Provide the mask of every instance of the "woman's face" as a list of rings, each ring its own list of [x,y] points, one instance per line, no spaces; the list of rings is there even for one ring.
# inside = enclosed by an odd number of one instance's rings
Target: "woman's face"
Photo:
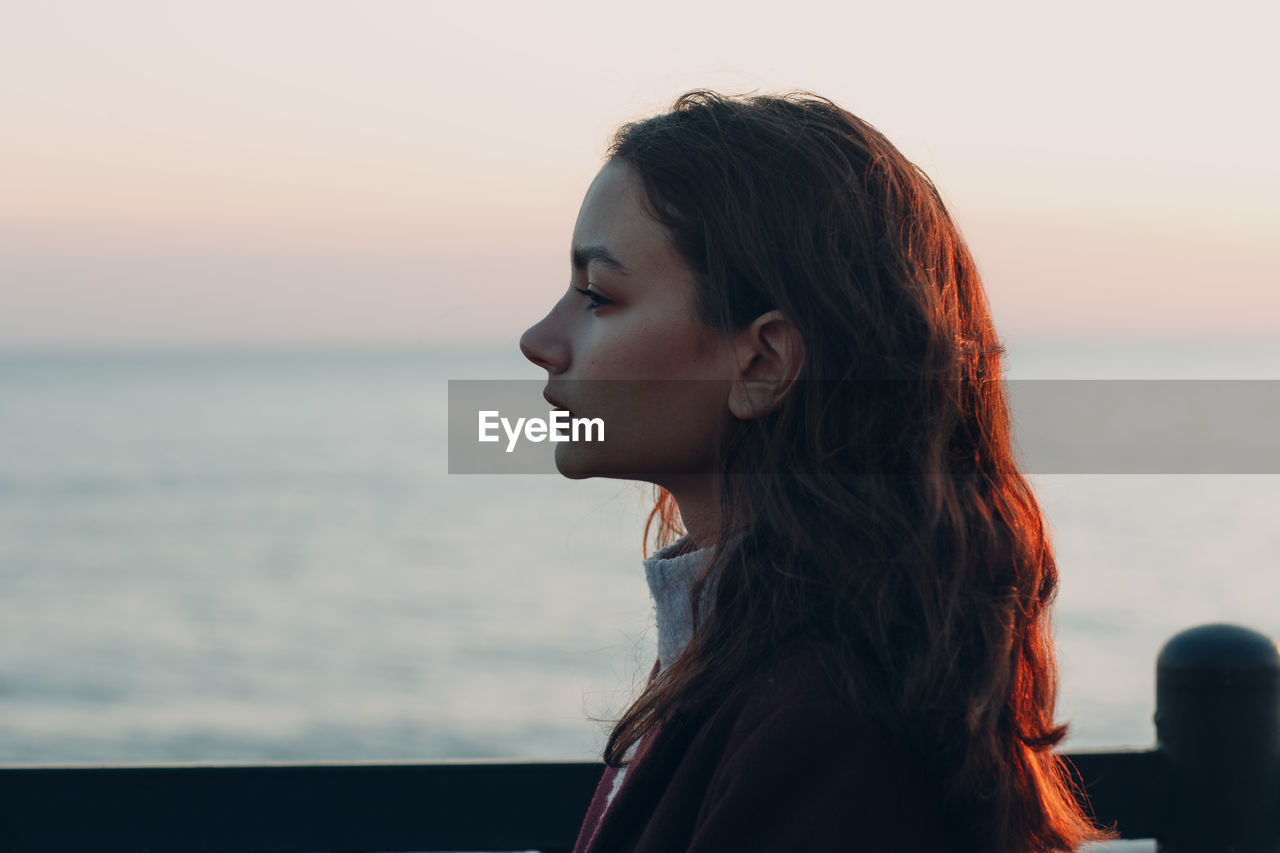
[[[573,232],[571,285],[546,317],[524,333],[519,344],[526,357],[549,372],[545,396],[576,418],[603,418],[606,441],[556,443],[556,467],[568,477],[610,476],[646,480],[664,485],[671,476],[709,472],[715,443],[734,423],[726,401],[736,359],[729,337],[702,323],[695,311],[695,276],[670,243],[666,229],[645,211],[642,181],[631,167],[616,160],[605,165],[588,189]]]

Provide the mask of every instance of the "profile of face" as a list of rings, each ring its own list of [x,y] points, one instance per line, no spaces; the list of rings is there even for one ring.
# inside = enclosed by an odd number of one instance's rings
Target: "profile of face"
[[[519,347],[528,359],[549,372],[544,396],[575,418],[601,418],[605,424],[605,442],[563,442],[555,445],[557,469],[568,478],[603,476],[645,480],[665,486],[670,478],[710,471],[716,445],[732,428],[736,417],[730,407],[731,382],[738,376],[741,355],[732,336],[707,326],[696,314],[696,276],[673,246],[666,229],[647,212],[644,185],[634,169],[620,160],[607,163],[590,185],[580,209],[572,239],[572,272],[568,289],[547,315],[522,335]]]

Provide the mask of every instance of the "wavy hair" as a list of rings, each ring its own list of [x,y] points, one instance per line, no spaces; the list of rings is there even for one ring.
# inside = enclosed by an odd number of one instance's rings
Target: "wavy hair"
[[[614,726],[604,754],[610,765],[626,763],[627,750],[678,712],[707,713],[727,698],[780,643],[802,634],[816,641],[832,679],[852,709],[902,743],[913,744],[913,759],[940,781],[960,842],[987,853],[1066,850],[1104,836],[1082,811],[1070,774],[1052,750],[1066,733],[1053,719],[1056,673],[1049,619],[1058,576],[1039,506],[1014,461],[998,340],[975,263],[932,182],[873,127],[827,100],[808,94],[732,98],[699,90],[681,96],[669,112],[619,128],[608,155],[634,168],[644,183],[648,208],[698,278],[697,310],[704,323],[727,333],[742,329],[763,312],[778,309],[797,327],[806,346],[802,372],[776,412],[741,424],[720,452],[720,542],[692,594],[695,609],[711,571],[717,578],[711,606],[700,612],[687,652],[650,683]],[[660,489],[646,529],[663,545],[679,534],[673,499]]]

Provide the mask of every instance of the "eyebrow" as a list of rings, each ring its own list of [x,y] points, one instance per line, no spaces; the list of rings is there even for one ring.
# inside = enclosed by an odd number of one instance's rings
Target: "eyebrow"
[[[605,247],[601,245],[593,245],[584,247],[576,247],[572,249],[571,255],[573,267],[578,270],[584,270],[590,262],[598,262],[620,273],[629,274],[630,270]]]

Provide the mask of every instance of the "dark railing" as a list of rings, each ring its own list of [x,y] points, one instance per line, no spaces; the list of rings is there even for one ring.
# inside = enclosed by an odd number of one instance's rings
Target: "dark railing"
[[[0,767],[0,850],[16,853],[89,853],[93,851],[163,851],[179,853],[362,851],[564,851],[570,849],[602,766],[594,762],[513,763],[453,762],[426,764],[377,764],[107,767]],[[1156,749],[1066,754],[1084,786],[1097,821],[1115,825],[1123,838],[1158,838],[1165,853],[1280,852],[1280,654],[1271,639],[1235,626],[1209,625],[1181,633],[1167,643],[1157,662]]]

